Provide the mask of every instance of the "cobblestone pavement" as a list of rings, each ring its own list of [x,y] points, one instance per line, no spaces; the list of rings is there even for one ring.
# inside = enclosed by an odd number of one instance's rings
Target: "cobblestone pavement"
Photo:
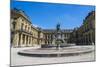
[[[78,55],[74,56],[62,57],[31,57],[18,55],[17,52],[21,50],[28,49],[33,49],[31,48],[35,49],[37,49],[32,47],[28,47],[26,48],[11,48],[11,66],[15,66],[24,65],[31,65],[44,64],[58,63],[63,63],[76,62],[90,61],[94,61],[95,59],[95,57],[94,52],[89,53],[85,54]],[[95,48],[92,46],[84,46],[86,47],[90,47]],[[83,46],[82,45],[82,47],[83,47]]]

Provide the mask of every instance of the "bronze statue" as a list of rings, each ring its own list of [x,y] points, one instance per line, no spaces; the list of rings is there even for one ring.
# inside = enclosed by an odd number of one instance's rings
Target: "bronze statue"
[[[58,23],[56,27],[57,31],[61,30],[60,29],[60,24]]]

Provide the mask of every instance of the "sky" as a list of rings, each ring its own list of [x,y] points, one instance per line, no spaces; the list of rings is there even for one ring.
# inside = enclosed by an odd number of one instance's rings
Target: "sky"
[[[22,1],[24,2],[20,1],[12,1],[11,4],[11,9],[16,8],[24,11],[27,16],[29,16],[30,21],[31,21],[34,26],[38,26],[44,29],[54,29],[59,22],[61,24],[61,28],[64,29],[72,29],[76,27],[78,27],[82,25],[83,21],[88,14],[90,12],[95,10],[95,6],[91,5],[93,6],[89,5],[83,5],[67,4],[63,4],[51,3],[35,2],[28,2]]]

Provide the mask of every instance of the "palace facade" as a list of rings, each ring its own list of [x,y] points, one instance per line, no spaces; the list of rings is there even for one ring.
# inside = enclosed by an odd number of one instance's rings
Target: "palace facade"
[[[20,47],[29,46],[33,46],[45,44],[54,44],[56,43],[52,40],[54,40],[54,35],[55,37],[54,33],[56,32],[56,29],[44,29],[37,27],[34,26],[31,22],[29,18],[25,13],[24,11],[16,9],[12,9],[11,12],[11,23],[10,21],[11,26],[10,24],[11,30],[11,46],[14,47]],[[75,30],[67,29],[62,29],[61,32],[62,32],[61,36],[67,44],[68,43],[83,44],[88,44],[95,43],[95,15],[94,13],[96,12],[92,11],[94,12],[90,12],[88,16],[85,19],[83,25],[78,28],[73,29]]]
[[[35,44],[39,44],[37,45],[44,43],[44,40],[43,31],[40,30],[42,29],[34,27],[30,21],[27,15],[26,16],[24,12],[20,10],[14,9],[15,10],[11,10],[11,24],[10,22],[11,26],[11,46],[15,47],[26,46],[34,46]]]
[[[55,33],[56,33],[56,29],[44,29],[43,32],[44,30],[45,43],[46,44],[55,44],[55,41],[54,40],[56,36]],[[69,29],[71,30],[66,29],[62,29],[61,32],[61,39],[63,39],[65,43],[71,43],[69,42],[70,34],[73,30]]]
[[[83,19],[83,23],[79,28],[75,28],[71,34],[72,36],[70,38],[71,42],[78,44],[76,45],[81,45],[79,44],[84,45],[90,45],[95,44],[95,11],[93,11],[89,13],[88,14],[84,20]]]

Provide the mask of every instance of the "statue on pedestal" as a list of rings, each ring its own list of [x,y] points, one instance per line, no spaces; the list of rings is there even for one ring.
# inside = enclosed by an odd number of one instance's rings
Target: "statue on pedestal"
[[[57,31],[61,30],[60,29],[60,24],[58,23],[56,27]]]

